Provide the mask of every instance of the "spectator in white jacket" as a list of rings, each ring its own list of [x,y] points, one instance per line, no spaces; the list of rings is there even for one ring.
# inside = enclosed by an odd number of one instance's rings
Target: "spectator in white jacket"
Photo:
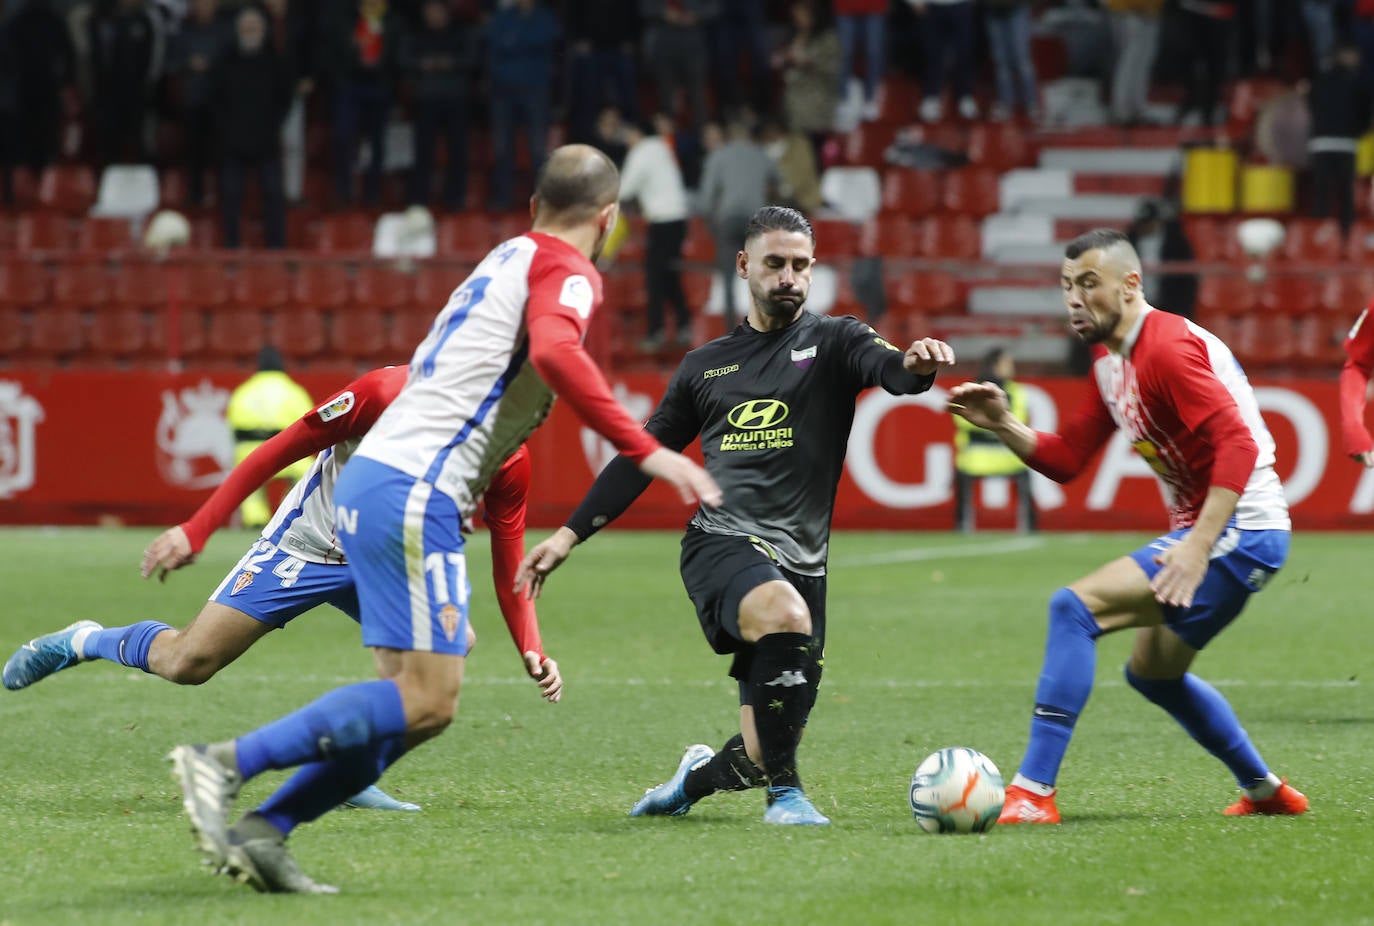
[[[644,265],[648,322],[646,337],[640,344],[644,352],[657,352],[665,345],[664,301],[671,303],[676,318],[675,339],[678,346],[691,346],[691,317],[681,279],[680,259],[687,230],[688,201],[681,171],[672,145],[654,126],[672,125],[660,114],[649,127],[629,124],[625,132],[625,140],[629,147],[621,173],[621,200],[636,200],[647,222],[647,238]]]

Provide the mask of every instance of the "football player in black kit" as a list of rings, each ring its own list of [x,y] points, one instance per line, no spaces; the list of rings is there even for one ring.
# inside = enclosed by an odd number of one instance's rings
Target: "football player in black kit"
[[[683,815],[701,798],[716,791],[767,786],[766,823],[824,825],[830,822],[806,798],[796,766],[797,744],[817,695],[825,633],[826,565],[832,511],[858,394],[877,385],[894,394],[916,394],[931,388],[937,368],[954,364],[952,348],[939,340],[921,339],[902,352],[854,317],[825,317],[804,311],[814,262],[815,238],[808,219],[793,209],[767,205],[753,214],[737,259],[737,273],[749,283],[751,304],[745,321],[731,332],[686,355],[645,428],[666,446],[679,451],[699,435],[706,468],[721,486],[724,501],[717,509],[697,508],[682,541],[681,575],[708,641],[717,653],[734,655],[730,673],[740,684],[740,731],[717,752],[702,744],[689,747],[673,777],[637,801],[630,815]],[[604,469],[566,525],[527,554],[516,580],[532,596],[575,546],[623,512],[649,483],[628,459],[618,457]]]

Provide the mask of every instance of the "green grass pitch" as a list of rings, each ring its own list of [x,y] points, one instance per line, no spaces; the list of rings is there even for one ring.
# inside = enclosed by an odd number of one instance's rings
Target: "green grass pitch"
[[[1373,923],[1374,702],[1369,685],[1374,654],[1369,537],[1298,534],[1288,566],[1195,666],[1229,696],[1267,761],[1313,799],[1303,818],[1223,818],[1235,785],[1226,770],[1120,679],[1130,639],[1120,634],[1099,643],[1098,682],[1059,780],[1063,827],[1000,827],[983,836],[929,836],[918,830],[905,804],[913,766],[936,747],[968,744],[990,755],[1009,780],[1021,755],[1043,644],[1045,603],[1052,590],[1144,541],[1140,535],[840,534],[832,544],[826,679],[800,755],[808,792],[834,823],[826,829],[764,827],[759,793],[714,795],[681,819],[628,819],[629,804],[672,770],[687,743],[721,744],[737,725],[734,686],[702,640],[677,576],[677,533],[609,532],[583,547],[551,580],[540,610],[546,644],[568,679],[563,704],[546,705],[523,675],[490,593],[485,537],[473,538],[474,624],[482,638],[469,666],[458,719],[443,737],[402,760],[381,782],[392,794],[424,804],[423,814],[340,811],[299,830],[290,843],[306,872],[343,888],[339,897],[263,896],[201,870],[163,756],[174,744],[237,735],[372,671],[353,622],[326,608],[301,618],[201,688],[182,688],[106,663],[83,664],[21,692],[0,691],[0,924],[103,923],[287,923],[828,924]],[[225,531],[200,561],[160,586],[137,579],[137,558],[154,530],[0,530],[0,657],[30,637],[87,617],[112,626],[152,617],[183,625],[249,543],[249,533]],[[247,786],[239,806],[251,807],[283,778],[272,772]]]

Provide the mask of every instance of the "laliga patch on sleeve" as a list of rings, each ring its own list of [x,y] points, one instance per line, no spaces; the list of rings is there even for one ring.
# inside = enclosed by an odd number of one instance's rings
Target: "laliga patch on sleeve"
[[[317,412],[322,421],[327,422],[344,415],[352,409],[355,403],[355,397],[353,391],[345,391],[327,404],[320,407]]]
[[[568,276],[564,281],[559,299],[559,304],[573,308],[583,319],[588,318],[592,310],[593,298],[593,291],[591,283],[584,275],[577,274]]]

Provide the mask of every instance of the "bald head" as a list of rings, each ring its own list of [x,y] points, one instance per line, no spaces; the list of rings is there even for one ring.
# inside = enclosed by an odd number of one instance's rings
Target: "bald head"
[[[536,223],[575,225],[592,220],[604,207],[616,203],[619,197],[619,175],[615,164],[599,149],[582,143],[560,146],[552,152],[541,169],[534,193],[537,202]]]

